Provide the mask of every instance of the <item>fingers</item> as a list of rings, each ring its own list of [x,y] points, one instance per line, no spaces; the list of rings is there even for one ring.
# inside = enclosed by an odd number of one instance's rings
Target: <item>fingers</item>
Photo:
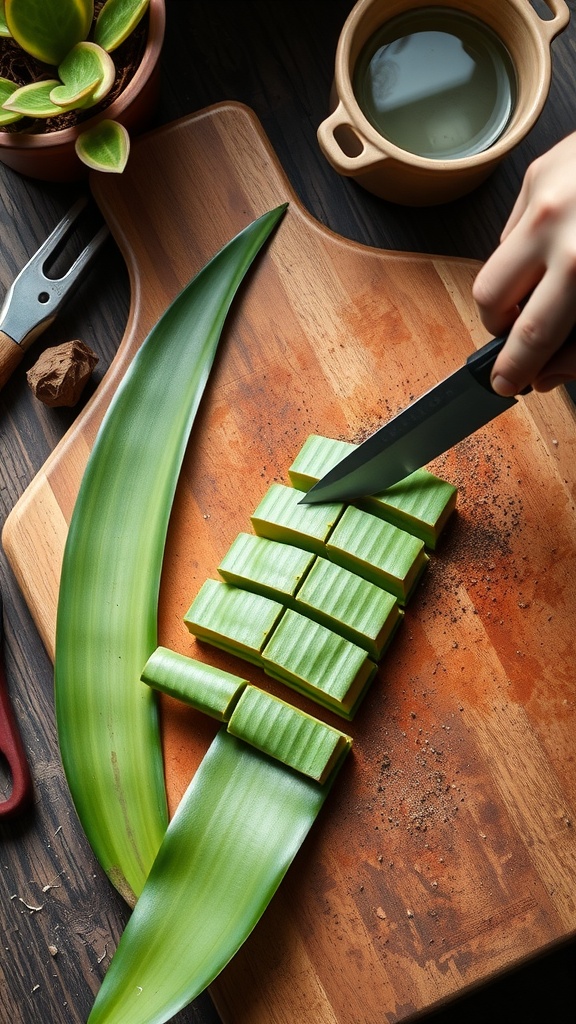
[[[550,360],[533,382],[533,389],[540,392],[549,391],[561,384],[565,384],[576,379],[576,341],[565,344]]]
[[[519,196],[501,236],[500,244],[477,276],[472,290],[484,325],[495,335],[510,334],[494,366],[492,384],[495,391],[505,396],[515,395],[529,384],[538,390],[547,390],[568,379],[576,379],[576,355],[573,345],[562,347],[576,321],[576,132],[531,164],[526,174]]]
[[[547,390],[568,379],[576,378],[576,346],[572,345],[562,348],[576,319],[576,301],[574,285],[569,275],[550,270],[545,274],[511,328],[507,342],[495,363],[491,381],[494,391],[504,396],[516,395],[528,385],[534,386],[536,390]]]
[[[540,254],[531,242],[523,226],[523,220],[511,231],[479,272],[473,286],[473,296],[477,304],[482,321],[488,330],[496,336],[505,333],[518,317],[521,304],[539,282],[545,270]]]
[[[520,191],[509,217],[505,225],[500,237],[501,242],[505,240],[520,221],[527,209],[529,203],[530,181],[529,171],[527,173]]]

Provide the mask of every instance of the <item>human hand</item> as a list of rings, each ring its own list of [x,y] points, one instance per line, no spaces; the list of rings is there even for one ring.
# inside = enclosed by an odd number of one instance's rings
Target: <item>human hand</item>
[[[576,133],[569,136],[531,164],[527,171],[520,193],[502,234],[500,244],[478,274],[473,286],[473,296],[478,306],[482,321],[491,334],[500,335],[509,330],[509,336],[494,365],[491,384],[496,392],[505,396],[516,395],[528,385],[539,391],[547,391],[576,377],[576,343],[563,344],[576,321]]]

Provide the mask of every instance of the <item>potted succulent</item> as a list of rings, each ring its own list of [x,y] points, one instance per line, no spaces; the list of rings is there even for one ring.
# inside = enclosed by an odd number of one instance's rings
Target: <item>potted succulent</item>
[[[158,64],[164,33],[166,0],[0,0],[0,46],[2,58],[0,80],[0,161],[29,176],[46,180],[73,180],[86,174],[88,168],[121,173],[129,155],[129,131],[137,131],[146,125],[158,92]]]

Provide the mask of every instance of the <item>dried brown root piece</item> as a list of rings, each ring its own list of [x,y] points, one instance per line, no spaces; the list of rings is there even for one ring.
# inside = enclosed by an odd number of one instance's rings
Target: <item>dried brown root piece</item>
[[[73,340],[44,350],[37,361],[26,374],[28,383],[35,396],[48,407],[73,406],[77,403],[86,384],[98,361],[98,356],[86,344],[79,340]]]

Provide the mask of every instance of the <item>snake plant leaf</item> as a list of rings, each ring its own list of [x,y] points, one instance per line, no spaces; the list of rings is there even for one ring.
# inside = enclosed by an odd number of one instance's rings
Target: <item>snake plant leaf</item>
[[[130,149],[130,138],[127,129],[118,122],[108,119],[103,119],[91,128],[84,131],[77,138],[75,144],[76,154],[83,163],[92,169],[103,172],[116,173],[121,173],[124,169],[128,160]]]
[[[157,646],[157,613],[161,569],[169,515],[187,441],[212,365],[224,321],[239,284],[284,211],[286,203],[260,217],[229,242],[181,292],[149,334],[128,369],[106,413],[90,455],[73,512],[64,553],[56,624],[55,689],[58,733],[64,768],[78,815],[97,858],[115,886],[131,904],[140,893],[165,833],[167,818],[157,707],[154,693],[139,679],[144,665]]]
[[[172,820],[143,891],[122,936],[89,1017],[88,1024],[163,1024],[208,986],[236,953],[263,913],[314,822],[331,787],[338,765],[327,782],[322,785],[265,755],[221,729],[205,755]]]
[[[95,41],[106,50],[110,52],[117,48],[132,32],[144,15],[149,5],[149,0],[108,0],[100,12],[97,19],[94,34]]]
[[[74,45],[87,37],[93,20],[94,6],[93,0],[5,0],[5,12],[7,25],[12,36],[24,50],[46,64],[57,66]]]

